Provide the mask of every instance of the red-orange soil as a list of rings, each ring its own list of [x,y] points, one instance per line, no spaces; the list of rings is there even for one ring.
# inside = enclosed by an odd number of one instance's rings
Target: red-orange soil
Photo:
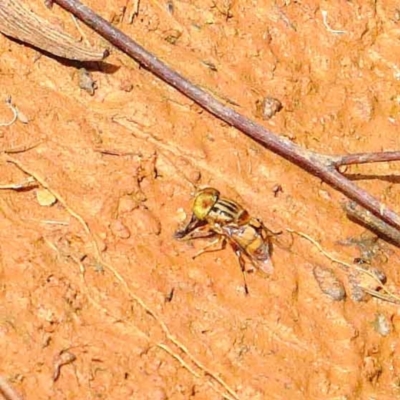
[[[25,399],[103,399],[176,400],[261,399],[318,400],[394,399],[400,397],[399,306],[373,298],[359,303],[351,300],[349,274],[322,254],[312,243],[295,234],[291,250],[275,246],[273,257],[275,272],[270,278],[257,271],[247,275],[250,296],[244,296],[242,277],[234,253],[228,249],[191,258],[207,241],[179,242],[172,235],[189,217],[192,197],[198,187],[212,186],[243,205],[274,231],[291,229],[305,233],[319,242],[325,251],[350,264],[364,250],[359,246],[344,246],[338,242],[365,236],[365,229],[348,220],[339,205],[344,196],[220,121],[114,49],[103,67],[89,71],[98,86],[93,96],[79,86],[80,71],[0,35],[1,102],[9,96],[26,119],[0,129],[2,151],[38,145],[24,152],[1,155],[0,185],[19,184],[34,176],[39,185],[22,190],[0,189],[0,372]],[[85,3],[196,84],[249,117],[306,148],[328,154],[399,149],[400,101],[400,12],[397,2],[336,1],[142,0],[132,24],[127,21],[135,2],[89,0]],[[363,176],[357,183],[400,212],[399,163],[352,167],[348,172]],[[399,249],[379,240],[371,251],[371,262],[386,272],[389,288],[397,294],[400,283]],[[344,301],[335,301],[322,292],[313,274],[314,267],[331,268],[349,293]],[[36,13],[59,24],[74,37],[81,36],[70,15],[55,5],[51,11],[38,0],[31,3]],[[267,96],[279,99],[284,108],[269,120],[262,120],[256,106]],[[41,206],[37,196],[46,186],[59,200],[52,206]],[[104,46],[108,44],[80,23],[79,27],[90,45]],[[60,377],[54,382],[55,367],[66,354],[73,354],[77,359],[60,367]],[[8,122],[13,115],[6,103],[0,103],[0,122]]]

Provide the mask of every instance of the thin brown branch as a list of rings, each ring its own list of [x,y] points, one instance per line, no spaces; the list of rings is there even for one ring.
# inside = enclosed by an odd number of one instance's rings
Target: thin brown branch
[[[131,57],[157,76],[184,94],[220,119],[233,126],[263,145],[270,150],[292,162],[337,189],[385,222],[399,229],[400,225],[400,217],[368,193],[351,182],[337,170],[338,166],[358,162],[373,162],[393,160],[400,160],[399,154],[387,153],[374,153],[368,156],[364,155],[344,156],[343,157],[322,155],[305,149],[285,138],[278,136],[269,130],[221,103],[209,94],[195,85],[172,69],[125,34],[78,1],[74,0],[52,0],[93,29],[119,49]]]
[[[365,153],[359,153],[340,156],[332,157],[333,164],[336,168],[340,166],[351,165],[356,164],[375,163],[379,162],[400,161],[400,151],[387,151],[389,152]]]
[[[384,237],[399,246],[400,246],[400,234],[399,230],[387,224],[365,209],[352,201],[346,201],[341,204],[342,208],[346,213],[349,217],[357,221],[367,227],[371,230],[376,232],[382,237]]]

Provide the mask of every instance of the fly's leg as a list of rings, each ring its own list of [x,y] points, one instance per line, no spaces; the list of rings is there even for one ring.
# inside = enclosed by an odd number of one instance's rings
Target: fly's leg
[[[216,235],[216,233],[210,230],[203,230],[197,229],[199,230],[195,230],[184,236],[178,239],[181,241],[189,241],[197,239],[204,239],[212,237]]]
[[[236,254],[238,258],[240,267],[241,269],[244,285],[245,294],[248,295],[249,293],[248,287],[246,279],[246,275],[245,262],[243,258],[242,253],[241,251],[237,251]]]
[[[294,241],[293,233],[289,232],[290,236],[290,243],[285,243],[285,239],[280,239],[278,238],[284,236],[282,237],[286,238],[286,236],[283,231],[279,231],[275,232],[266,227],[263,223],[261,223],[262,229],[264,232],[264,236],[267,240],[272,239],[281,249],[285,250],[290,251],[293,245]]]
[[[225,237],[221,236],[218,236],[215,240],[210,243],[192,257],[194,259],[203,254],[208,252],[212,252],[219,251],[224,249],[226,245],[226,241]],[[215,247],[211,249],[210,250],[211,247]],[[215,245],[219,245],[218,247]]]
[[[249,295],[248,285],[247,284],[246,277],[246,273],[245,262],[243,256],[243,251],[232,243],[230,243],[232,248],[234,251],[238,259],[240,268],[241,269],[244,285],[244,287],[245,295]]]
[[[182,229],[178,229],[174,234],[174,238],[180,240],[181,240],[192,234],[194,232],[206,226],[206,222],[198,220],[194,214],[193,214],[189,223]]]

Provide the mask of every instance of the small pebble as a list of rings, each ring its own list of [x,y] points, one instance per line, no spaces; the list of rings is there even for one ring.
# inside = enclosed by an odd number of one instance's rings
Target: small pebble
[[[384,337],[389,335],[391,331],[391,323],[383,314],[379,313],[378,313],[373,323],[375,329],[377,333]]]
[[[79,87],[84,90],[92,96],[94,95],[96,88],[97,90],[97,85],[95,81],[92,78],[90,74],[86,69],[82,68],[80,68],[78,77]]]
[[[273,193],[274,193],[274,197],[277,197],[279,193],[283,193],[283,189],[281,185],[279,184],[275,184],[272,189]]]
[[[174,12],[174,4],[172,0],[168,0],[166,4],[168,12],[171,14],[175,13]]]
[[[194,184],[199,182],[201,178],[201,172],[198,170],[193,170],[188,174],[188,178],[191,183],[195,183]]]
[[[313,273],[315,278],[322,292],[332,298],[333,300],[338,301],[344,300],[346,296],[345,288],[343,284],[336,276],[332,269],[319,266],[314,266]]]
[[[167,400],[167,395],[164,389],[160,388],[154,388],[151,392],[150,391],[151,399],[156,400]]]
[[[283,108],[282,104],[278,99],[271,97],[267,96],[261,101],[257,101],[256,106],[257,110],[257,114],[258,114],[265,120],[271,119],[271,118]]]
[[[380,363],[376,357],[368,356],[366,357],[365,357],[363,361],[362,374],[368,381],[376,383],[377,379],[378,379],[382,372],[382,368],[380,364]]]
[[[119,199],[118,210],[118,214],[122,214],[131,212],[132,211],[138,207],[140,203],[131,196],[127,195],[124,196],[123,196]]]
[[[111,222],[110,227],[110,228],[112,232],[115,236],[120,238],[125,239],[129,238],[131,234],[130,233],[129,229],[119,220],[115,220]]]
[[[127,92],[131,92],[133,89],[133,84],[131,83],[127,80],[123,80],[122,82],[121,80],[119,87],[122,91]]]
[[[136,222],[135,226],[133,227],[135,235],[140,235],[144,233],[149,234],[159,235],[161,232],[161,224],[159,220],[155,216],[152,212],[145,208],[136,208],[132,213],[132,217]]]

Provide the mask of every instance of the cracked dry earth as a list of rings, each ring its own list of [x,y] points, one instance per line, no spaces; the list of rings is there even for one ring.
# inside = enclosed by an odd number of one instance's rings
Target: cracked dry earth
[[[178,242],[172,234],[189,219],[192,197],[198,187],[212,186],[243,205],[274,231],[290,229],[302,232],[319,242],[325,251],[350,264],[359,257],[385,272],[390,290],[400,292],[400,250],[347,219],[340,207],[342,195],[215,118],[114,49],[104,64],[88,64],[82,78],[81,64],[62,63],[1,35],[0,40],[1,98],[10,97],[21,114],[14,124],[1,127],[0,222],[0,373],[26,399],[147,399],[151,400],[210,399],[391,399],[400,397],[399,305],[353,293],[355,276],[331,261],[304,237],[294,234],[291,249],[275,246],[273,256],[275,271],[270,278],[258,271],[246,275],[250,294],[244,296],[241,272],[230,248],[191,259],[208,241]],[[128,24],[133,2],[89,0],[85,3],[191,80],[246,115],[307,148],[329,154],[399,149],[400,88],[399,11],[396,1],[362,2],[179,0],[140,1],[138,15]],[[396,210],[400,205],[399,163],[352,167],[349,171],[360,185]],[[70,16],[56,5],[51,12],[38,0],[31,2],[37,14],[56,22],[74,37],[81,35]],[[268,120],[262,120],[257,105],[266,97],[278,98],[284,108]],[[106,45],[103,40],[79,23],[85,38],[93,45]],[[0,119],[3,123],[12,119],[11,109],[1,102]],[[96,81],[97,90],[87,90],[81,79]],[[24,149],[28,150],[10,154],[3,150]],[[339,289],[348,296],[331,296]]]

